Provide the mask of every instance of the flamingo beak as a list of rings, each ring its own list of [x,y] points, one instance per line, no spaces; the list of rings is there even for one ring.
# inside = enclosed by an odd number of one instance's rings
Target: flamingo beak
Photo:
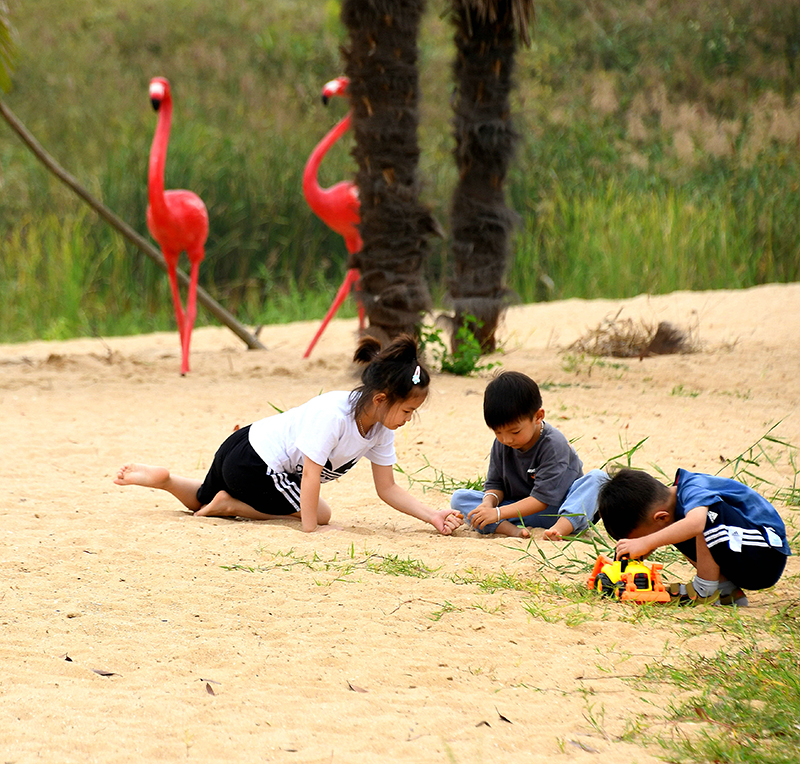
[[[154,110],[158,111],[163,101],[167,95],[167,91],[165,86],[162,82],[155,80],[150,82],[149,93],[150,100]]]

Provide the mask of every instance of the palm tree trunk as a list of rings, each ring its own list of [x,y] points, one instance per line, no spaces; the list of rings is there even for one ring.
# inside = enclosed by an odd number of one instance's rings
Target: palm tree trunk
[[[496,329],[508,295],[505,278],[510,251],[510,235],[517,216],[505,202],[505,179],[518,136],[512,125],[510,97],[517,34],[527,39],[527,21],[520,8],[526,4],[517,0],[451,0],[457,52],[454,70],[456,89],[453,126],[456,145],[454,152],[459,178],[452,200],[451,220],[454,275],[450,283],[450,294],[455,310],[455,328],[467,325],[487,353],[496,348]]]
[[[353,155],[358,165],[356,180],[360,196],[362,250],[353,256],[353,265],[361,271],[361,296],[370,324],[368,332],[381,338],[416,331],[423,313],[431,308],[431,300],[422,270],[428,256],[428,237],[438,229],[430,211],[419,202],[419,183],[417,175],[419,152],[417,136],[419,87],[417,65],[417,36],[425,0],[343,0],[342,19],[349,32],[348,48],[344,53],[352,108],[355,143]]]

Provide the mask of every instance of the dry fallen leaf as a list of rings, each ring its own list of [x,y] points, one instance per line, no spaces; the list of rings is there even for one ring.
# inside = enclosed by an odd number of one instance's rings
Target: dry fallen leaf
[[[108,671],[107,670],[91,669],[93,672],[101,676],[106,677],[118,675],[116,672]]]
[[[569,740],[568,743],[584,751],[591,753],[599,753],[599,750],[579,741],[573,740]]]
[[[368,691],[367,690],[352,684],[348,681],[347,683],[350,690],[356,692],[365,693]]]

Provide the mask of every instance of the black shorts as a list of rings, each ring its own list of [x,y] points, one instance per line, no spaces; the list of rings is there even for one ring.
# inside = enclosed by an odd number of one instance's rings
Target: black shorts
[[[274,515],[287,515],[299,512],[300,475],[273,472],[249,443],[249,425],[232,433],[217,450],[211,466],[197,493],[197,499],[203,505],[208,504],[221,489],[259,512]]]
[[[788,558],[781,550],[766,546],[755,546],[747,545],[737,552],[732,551],[727,543],[720,543],[709,548],[712,557],[720,569],[721,575],[742,589],[757,590],[768,588],[776,584],[783,572]],[[693,538],[675,545],[690,560],[696,562],[696,548],[695,539]]]
[[[721,574],[742,589],[758,590],[768,588],[775,585],[783,573],[788,557],[780,550],[768,547],[743,547],[741,552],[732,552],[726,543],[718,546],[711,548],[713,558],[720,568]]]

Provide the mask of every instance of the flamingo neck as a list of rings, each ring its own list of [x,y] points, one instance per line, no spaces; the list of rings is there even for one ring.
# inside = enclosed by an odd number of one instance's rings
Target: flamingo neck
[[[168,143],[170,134],[172,106],[170,101],[163,101],[159,109],[157,125],[152,144],[150,153],[148,175],[148,190],[149,202],[154,215],[158,217],[166,214],[166,205],[164,197],[164,176]]]
[[[324,157],[333,144],[349,129],[351,122],[351,113],[349,113],[330,130],[316,146],[307,160],[303,175],[303,192],[309,202],[320,195],[321,189],[317,181],[318,171]]]

